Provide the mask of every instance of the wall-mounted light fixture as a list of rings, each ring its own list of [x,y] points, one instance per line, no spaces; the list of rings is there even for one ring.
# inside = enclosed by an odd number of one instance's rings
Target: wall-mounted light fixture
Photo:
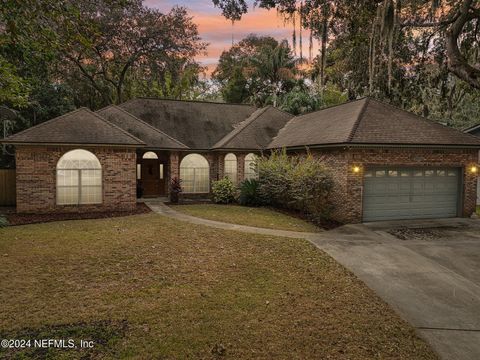
[[[477,165],[473,165],[469,167],[471,168],[469,169],[472,174],[476,174],[478,173],[478,169]]]
[[[353,173],[359,174],[357,173],[359,173],[361,169],[360,166],[356,165],[355,164],[352,168]]]

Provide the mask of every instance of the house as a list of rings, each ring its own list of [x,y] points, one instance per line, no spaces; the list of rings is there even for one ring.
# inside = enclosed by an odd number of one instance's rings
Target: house
[[[464,130],[464,132],[475,136],[480,137],[480,124],[477,124]],[[478,179],[477,180],[477,202],[476,200],[477,205],[480,205],[480,178]],[[479,159],[480,157],[480,151],[479,153]]]
[[[17,211],[26,213],[79,211],[130,210],[136,205],[137,188],[143,197],[168,196],[170,180],[177,177],[181,179],[185,197],[205,197],[210,191],[211,182],[226,176],[236,183],[257,176],[252,166],[256,154],[284,147],[293,156],[301,156],[308,151],[319,158],[332,175],[334,182],[332,201],[335,205],[334,218],[343,222],[354,222],[399,219],[470,216],[475,210],[479,138],[444,126],[370,98],[364,98],[296,117],[270,106],[259,109],[248,105],[142,98],[137,98],[116,106],[110,106],[95,112],[82,108],[10,136],[3,142],[15,145],[17,174]]]

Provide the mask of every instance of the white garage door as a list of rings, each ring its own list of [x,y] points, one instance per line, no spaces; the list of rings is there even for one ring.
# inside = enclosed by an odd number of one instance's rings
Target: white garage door
[[[372,221],[402,219],[455,217],[458,213],[460,178],[461,171],[457,168],[366,168],[364,175],[363,208],[363,221]]]

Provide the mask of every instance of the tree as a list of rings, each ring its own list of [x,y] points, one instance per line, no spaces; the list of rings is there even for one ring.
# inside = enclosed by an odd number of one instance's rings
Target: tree
[[[28,84],[24,79],[17,75],[15,67],[0,55],[0,104],[10,104],[16,107],[23,107],[27,105],[30,88]]]
[[[394,47],[394,43],[398,38],[398,32],[410,28],[428,28],[445,43],[448,62],[448,70],[475,88],[480,89],[480,70],[477,65],[478,44],[477,35],[480,18],[480,6],[477,0],[383,0],[372,3],[377,9],[370,19],[371,26],[370,37],[370,80],[375,76],[375,59],[378,52],[387,56],[387,62],[388,88],[391,89],[392,79],[392,66]],[[359,8],[373,5],[368,2],[359,6],[357,2],[341,0],[306,0],[300,3],[305,26],[313,30],[321,38],[322,60],[319,66],[324,67],[325,61],[326,45],[328,41],[328,30],[335,28],[335,22],[342,18],[341,14],[345,11],[352,15]],[[234,17],[238,21],[243,14],[247,12],[248,8],[245,0],[215,0],[214,4],[222,9],[223,15],[228,18]],[[298,5],[296,0],[259,0],[255,2],[260,6],[268,9],[275,8],[281,12],[290,14],[298,11]],[[473,58],[467,44],[474,47]],[[323,71],[320,71],[320,77],[323,78]]]
[[[126,6],[111,6],[108,1],[97,2],[92,5],[87,3],[81,7],[79,24],[74,31],[58,29],[66,46],[62,49],[68,64],[73,64],[79,73],[99,95],[103,96],[103,102],[107,104],[114,102],[118,103],[124,101],[124,89],[129,78],[129,73],[140,67],[144,74],[154,74],[158,71],[164,74],[174,65],[181,67],[194,62],[193,58],[205,48],[205,44],[200,42],[197,27],[187,13],[185,8],[175,7],[168,14],[163,14],[154,9],[146,8],[140,0],[132,1]]]
[[[213,78],[221,82],[229,79],[237,67],[247,71],[252,68],[251,59],[260,52],[262,48],[274,48],[278,45],[278,41],[269,36],[259,36],[254,34],[250,34],[226,51],[223,51],[219,59],[219,62],[216,68],[212,74]]]
[[[0,9],[0,28],[4,29],[0,34],[0,56],[2,69],[8,68],[7,74],[18,76],[12,84],[25,83],[32,90],[47,87],[53,82],[65,85],[69,88],[77,106],[84,105],[96,108],[115,102],[120,102],[132,95],[130,89],[140,89],[136,84],[149,81],[164,84],[168,75],[173,83],[181,82],[183,87],[195,84],[202,69],[193,58],[206,47],[200,40],[197,28],[184,8],[176,7],[166,14],[144,6],[141,0],[102,0],[93,2],[88,0],[33,0],[26,2],[5,0]],[[13,93],[9,89],[4,86],[3,90]],[[168,91],[161,85],[163,93]]]
[[[241,68],[237,67],[233,69],[233,74],[227,80],[226,85],[221,89],[222,96],[225,102],[230,103],[243,103],[247,101],[249,96],[247,89],[247,81],[244,76]]]
[[[283,90],[292,85],[291,81],[294,79],[294,75],[296,71],[296,61],[294,59],[287,41],[285,39],[275,47],[262,47],[257,55],[256,54],[250,59],[254,69],[253,72],[260,78],[264,86],[271,89],[270,93],[273,95],[273,105],[276,106],[278,97]]]
[[[286,41],[279,42],[271,37],[261,37],[254,35],[250,35],[227,51],[222,53],[217,67],[213,74],[213,78],[219,82],[225,101],[232,100],[255,103],[259,105],[263,105],[271,100],[276,103],[278,96],[292,87],[297,64]]]

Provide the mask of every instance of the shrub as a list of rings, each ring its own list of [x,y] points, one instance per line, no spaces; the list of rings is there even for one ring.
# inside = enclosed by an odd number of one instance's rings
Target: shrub
[[[319,161],[309,154],[305,156],[288,156],[285,150],[281,152],[274,152],[268,157],[263,157],[258,160],[259,177],[258,186],[258,193],[263,204],[288,209],[300,211],[310,216],[316,222],[320,222],[325,219],[329,218],[332,208],[329,197],[333,184],[331,177]]]
[[[9,225],[8,221],[5,217],[0,215],[0,228],[5,227]]]
[[[170,201],[173,203],[178,203],[179,199],[179,195],[182,191],[181,184],[181,180],[175,177],[171,181],[170,188],[171,186],[170,197]]]
[[[262,202],[259,196],[259,182],[255,179],[247,179],[241,183],[240,189],[239,204],[246,206],[261,206]]]
[[[259,173],[259,191],[258,191],[262,204],[288,208],[288,204],[290,200],[289,196],[291,184],[290,176],[292,172],[293,163],[291,158],[288,157],[285,151],[281,152],[274,152],[268,157],[262,157],[257,160],[257,166]]]
[[[314,221],[319,222],[330,217],[331,212],[333,208],[329,198],[330,192],[333,186],[333,182],[330,176],[318,160],[314,159],[310,154],[304,157],[297,158],[296,165],[292,171],[291,178],[292,182],[290,192],[292,208],[303,212],[310,215]]]
[[[215,203],[227,204],[233,202],[235,199],[236,188],[232,181],[226,177],[223,179],[219,180],[212,183],[212,196]]]

